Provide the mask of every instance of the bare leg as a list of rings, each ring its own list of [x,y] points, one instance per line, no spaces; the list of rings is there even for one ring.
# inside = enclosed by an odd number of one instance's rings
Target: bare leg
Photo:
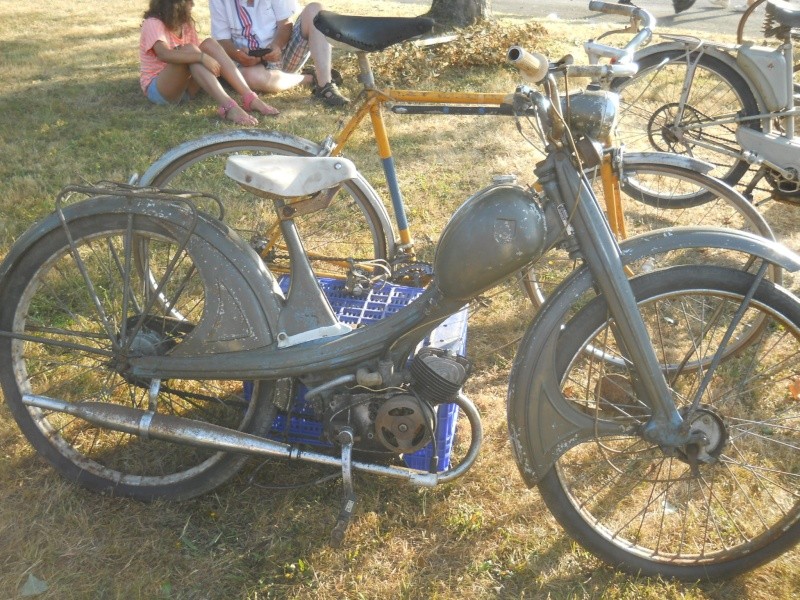
[[[183,64],[168,64],[159,74],[156,83],[158,91],[163,98],[171,102],[178,102],[189,87],[192,80],[189,65]]]
[[[215,75],[200,63],[195,63],[189,66],[193,78],[201,88],[207,92],[216,101],[220,107],[220,115],[224,118],[240,125],[254,125],[258,123],[257,119],[251,116],[234,101],[222,87]]]
[[[309,50],[315,67],[317,86],[322,87],[331,81],[331,47],[324,35],[317,28],[313,26],[313,19],[322,8],[321,3],[313,2],[307,5],[300,14],[302,36],[309,40]]]
[[[263,65],[256,65],[254,66],[241,68],[240,70],[245,80],[251,89],[259,92],[268,93],[278,93],[287,90],[300,84],[311,84],[311,77],[297,73],[288,73],[277,70],[266,69]]]
[[[217,41],[211,38],[208,38],[200,44],[200,49],[215,59],[221,65],[221,76],[244,98],[249,98],[254,92],[245,79],[241,71]],[[260,98],[256,98],[248,103],[250,107],[264,115],[276,115],[279,111],[273,107],[265,103]],[[220,84],[219,88],[224,90]]]

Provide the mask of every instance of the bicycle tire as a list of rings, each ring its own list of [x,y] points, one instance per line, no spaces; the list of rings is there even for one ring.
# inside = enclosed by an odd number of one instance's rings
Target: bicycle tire
[[[746,81],[729,66],[716,58],[705,54],[697,58],[697,52],[689,55],[693,60],[697,60],[697,66],[683,113],[676,128],[674,122],[678,108],[677,103],[687,75],[687,53],[681,50],[666,50],[643,57],[638,61],[639,71],[633,77],[615,79],[611,84],[611,89],[620,94],[620,117],[618,127],[618,142],[631,151],[662,151],[691,156],[715,165],[709,173],[734,187],[749,169],[749,164],[741,158],[741,149],[736,139],[735,131],[737,126],[760,130],[761,126],[757,121],[741,121],[718,125],[703,126],[717,119],[751,117],[759,113],[757,102]],[[642,190],[642,201],[652,204],[668,202],[684,207],[700,204],[711,198],[701,188],[694,190],[688,190],[679,196],[667,198]]]
[[[696,413],[682,416],[706,427],[713,447],[693,473],[686,453],[672,456],[634,434],[600,438],[589,431],[557,460],[537,484],[547,507],[572,538],[609,564],[636,575],[671,577],[689,581],[726,578],[763,565],[800,541],[800,408],[793,386],[798,379],[797,357],[800,352],[800,302],[780,287],[766,281],[760,285],[748,310],[762,313],[771,323],[761,330],[761,338],[724,359],[718,367]],[[754,281],[752,274],[716,266],[682,267],[640,277],[631,282],[659,361],[666,365],[685,353],[715,353],[729,320]],[[555,354],[556,374],[566,403],[598,423],[613,421],[634,430],[649,418],[650,409],[633,395],[630,372],[623,362],[602,361],[586,347],[603,348],[606,353],[619,353],[609,329],[611,321],[603,298],[597,298],[580,310],[561,330]],[[668,375],[679,409],[685,411],[705,372],[689,371]],[[720,307],[727,318],[721,327],[700,325],[701,321]],[[531,364],[524,358],[514,366]],[[517,431],[526,422],[511,425]]]
[[[276,238],[278,219],[271,201],[246,192],[223,174],[226,157],[235,154],[265,154],[315,156],[324,153],[319,145],[295,136],[271,132],[243,130],[223,135],[217,134],[190,141],[168,151],[147,169],[140,180],[138,185],[198,191],[212,194],[222,199],[225,210],[225,222],[253,244],[276,275],[289,272],[289,261],[285,249],[277,244],[269,246],[268,241]],[[347,183],[328,207],[294,219],[314,271],[319,277],[345,277],[349,268],[348,259],[368,265],[370,261],[388,259],[394,252],[395,240],[393,231],[377,193],[361,178]]]
[[[687,168],[658,162],[638,162],[630,167],[623,153],[622,180],[620,186],[627,237],[658,229],[685,225],[726,227],[750,232],[774,241],[774,234],[765,219],[742,195],[720,181]],[[537,311],[552,291],[578,263],[564,249],[553,249],[523,276],[523,286]],[[669,191],[703,187],[709,197],[704,203],[680,208],[668,201],[661,203],[646,203],[640,189],[646,181],[648,188],[658,187],[660,196],[666,197]],[[647,269],[687,262],[708,262],[712,259],[707,252],[688,251],[679,255],[655,258],[638,267]],[[780,268],[772,266],[769,276],[772,281],[780,282],[782,276]],[[595,176],[593,186],[598,197],[604,202],[601,182]],[[714,260],[723,264],[731,258],[727,255],[716,254]],[[625,181],[637,177],[640,185],[626,185]],[[625,237],[615,231],[619,240]]]
[[[144,500],[190,498],[211,490],[230,478],[245,464],[247,456],[163,441],[99,427],[65,413],[24,405],[23,394],[48,397],[71,403],[89,402],[108,404],[108,408],[149,410],[149,381],[139,380],[125,371],[125,353],[167,352],[178,345],[203,312],[207,288],[193,260],[171,230],[148,216],[109,212],[69,218],[68,227],[75,246],[73,253],[65,228],[57,227],[31,240],[5,274],[0,295],[0,330],[10,334],[0,337],[0,381],[9,409],[29,442],[62,476],[92,490]],[[266,434],[275,413],[271,382],[255,382],[252,393],[245,393],[242,381],[164,380],[157,396],[157,413],[185,417],[258,435]],[[151,274],[162,275],[162,293],[184,318],[176,319],[157,302],[146,299],[150,288],[132,259],[133,245],[146,241]]]

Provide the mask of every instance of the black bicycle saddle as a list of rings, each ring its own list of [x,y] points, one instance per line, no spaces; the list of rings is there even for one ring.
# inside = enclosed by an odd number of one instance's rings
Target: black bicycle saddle
[[[793,5],[787,2],[780,0],[771,0],[766,3],[766,14],[764,26],[764,35],[784,38],[789,35],[790,30],[800,28],[800,11]]]
[[[364,51],[380,51],[394,44],[405,41],[430,32],[435,24],[435,20],[425,17],[371,17],[342,15],[329,11],[320,11],[314,19],[314,24],[326,37]]]

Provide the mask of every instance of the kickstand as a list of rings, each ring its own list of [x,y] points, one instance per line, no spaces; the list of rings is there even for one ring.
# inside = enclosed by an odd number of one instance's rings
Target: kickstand
[[[341,510],[336,525],[331,534],[330,545],[335,548],[341,547],[348,526],[352,517],[357,498],[354,492],[352,476],[352,451],[354,439],[353,433],[349,428],[345,428],[338,435],[337,440],[342,446],[342,470],[343,498]]]

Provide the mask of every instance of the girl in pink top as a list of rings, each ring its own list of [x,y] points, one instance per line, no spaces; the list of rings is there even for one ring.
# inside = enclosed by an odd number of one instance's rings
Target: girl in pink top
[[[276,115],[278,111],[265,103],[249,87],[236,66],[216,40],[209,37],[200,43],[191,13],[194,0],[150,0],[149,8],[145,13],[141,31],[139,51],[140,61],[140,84],[145,95],[154,103],[163,105],[176,104],[195,95],[202,88],[219,103],[218,111],[221,117],[241,125],[255,125],[259,121],[245,111],[255,111],[264,115]],[[228,94],[217,79],[221,76],[242,96],[243,109]]]

